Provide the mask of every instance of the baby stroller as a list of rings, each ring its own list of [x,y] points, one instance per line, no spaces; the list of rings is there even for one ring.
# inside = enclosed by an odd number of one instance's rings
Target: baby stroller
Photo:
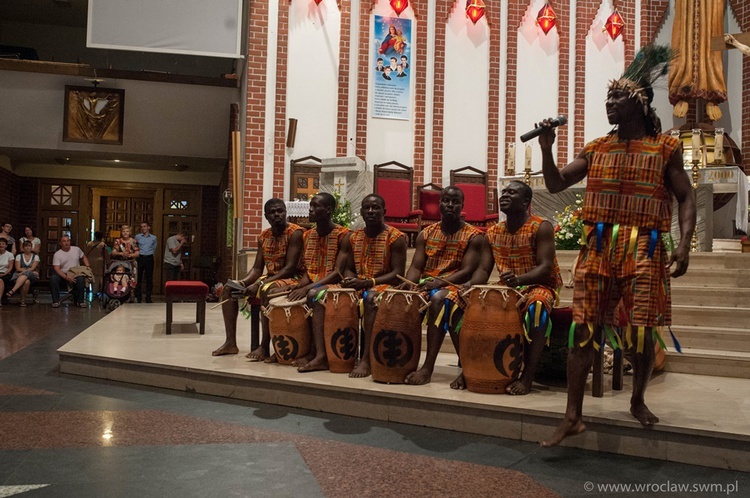
[[[136,286],[136,281],[135,262],[124,260],[116,260],[111,262],[103,278],[102,303],[107,312],[111,312],[122,304],[129,302]]]

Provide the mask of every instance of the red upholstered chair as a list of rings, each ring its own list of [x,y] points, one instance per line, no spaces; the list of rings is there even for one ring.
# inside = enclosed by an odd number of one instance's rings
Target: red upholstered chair
[[[497,193],[491,201],[492,210],[488,211],[488,201],[489,197],[487,177],[487,173],[469,166],[450,171],[450,178],[451,184],[460,188],[464,194],[464,202],[463,215],[465,215],[465,221],[484,231],[493,224],[497,223],[498,215],[496,211],[497,207]]]
[[[386,215],[385,220],[387,224],[398,229],[406,234],[410,242],[415,239],[420,229],[422,211],[412,209],[413,173],[413,169],[395,161],[374,165],[374,171],[375,179],[374,192],[382,196],[386,203]]]
[[[173,303],[177,301],[197,302],[196,321],[199,325],[199,332],[202,336],[205,333],[206,301],[209,289],[207,285],[203,282],[197,281],[169,281],[165,283],[165,298],[167,307],[166,312],[166,334],[170,336],[173,316]]]
[[[429,183],[418,187],[418,206],[422,213],[421,227],[424,228],[425,226],[441,221],[441,216],[439,206],[442,189],[441,187],[433,183]]]

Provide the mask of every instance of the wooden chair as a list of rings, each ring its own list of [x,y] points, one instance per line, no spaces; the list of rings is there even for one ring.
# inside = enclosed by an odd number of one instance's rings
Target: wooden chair
[[[395,161],[374,165],[374,172],[375,179],[374,192],[382,196],[386,202],[386,215],[385,220],[387,224],[398,229],[406,234],[411,246],[421,228],[421,221],[422,211],[412,209],[413,174],[413,168],[404,165]]]
[[[433,183],[428,183],[418,187],[418,208],[422,211],[421,228],[440,221],[441,217],[439,206],[440,198],[443,189],[440,186]]]
[[[498,218],[497,207],[497,194],[495,190],[494,195],[494,199],[491,200],[492,209],[488,211],[488,204],[489,195],[487,177],[487,173],[470,166],[466,166],[450,172],[450,184],[456,186],[462,190],[464,194],[464,205],[463,214],[466,222],[484,231],[493,224],[497,223]]]

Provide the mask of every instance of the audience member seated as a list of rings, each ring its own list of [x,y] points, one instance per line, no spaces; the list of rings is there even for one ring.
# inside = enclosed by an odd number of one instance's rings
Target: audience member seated
[[[24,237],[19,238],[19,248],[22,252],[22,246],[24,242],[28,240],[32,243],[32,252],[38,255],[40,251],[41,247],[41,240],[35,236],[31,227],[27,225],[24,230]]]
[[[53,255],[53,264],[54,272],[50,277],[50,289],[52,296],[52,308],[60,308],[60,289],[62,282],[66,282],[66,286],[72,284],[74,305],[84,308],[87,307],[84,298],[86,279],[85,275],[79,273],[81,262],[90,271],[88,259],[80,248],[71,245],[71,241],[69,236],[65,235],[60,239],[60,249]]]
[[[40,264],[40,259],[38,255],[33,252],[33,245],[31,241],[27,239],[22,242],[22,253],[15,256],[15,272],[11,280],[16,285],[5,295],[10,299],[20,288],[21,294],[20,307],[26,307],[26,298],[31,284],[39,280],[38,268]]]
[[[7,250],[7,238],[0,238],[0,296],[3,296],[6,286],[10,287],[11,281],[11,277],[14,267],[13,263],[14,257],[12,253]],[[2,305],[0,299],[0,307]]]

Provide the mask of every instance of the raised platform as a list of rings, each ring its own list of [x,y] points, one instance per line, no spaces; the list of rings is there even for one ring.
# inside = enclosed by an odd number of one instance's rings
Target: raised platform
[[[128,304],[114,311],[59,349],[60,371],[64,373],[307,409],[537,442],[549,437],[561,418],[566,400],[565,388],[536,385],[530,396],[486,395],[449,389],[449,383],[458,373],[455,354],[441,354],[432,384],[424,386],[385,385],[366,379],[351,379],[346,375],[327,372],[299,373],[291,367],[250,362],[244,358],[248,346],[243,347],[239,355],[212,357],[210,352],[223,342],[224,332],[220,310],[207,310],[206,333],[202,337],[193,323],[195,308],[190,304],[176,304],[172,336],[165,335],[165,308],[163,304]],[[626,376],[626,390],[615,392],[609,390],[599,399],[587,396],[583,405],[588,432],[566,440],[566,445],[593,450],[750,472],[750,404],[745,393],[750,392],[750,379],[723,378],[667,372],[654,377],[648,391],[649,405],[662,422],[650,430],[642,427],[629,415],[630,377]],[[240,318],[239,344],[249,345],[249,324]],[[122,326],[138,322],[138,327]]]

